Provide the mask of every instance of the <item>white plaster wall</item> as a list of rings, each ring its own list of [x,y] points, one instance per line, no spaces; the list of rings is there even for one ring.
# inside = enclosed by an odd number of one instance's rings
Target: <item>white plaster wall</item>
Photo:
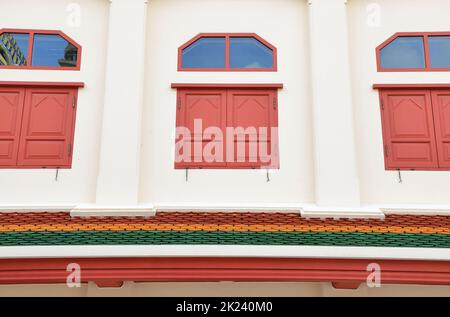
[[[103,104],[103,88],[108,11],[109,2],[105,0],[40,0],[38,4],[35,0],[0,0],[0,28],[54,29],[63,31],[82,46],[82,58],[81,71],[27,70],[0,70],[0,81],[30,81],[85,82],[86,87],[79,90],[79,94],[75,133],[75,138],[72,170],[59,170],[59,180],[55,182],[55,169],[0,169],[0,201],[2,205],[15,204],[19,205],[30,204],[65,204],[90,202],[95,199],[95,187],[97,175],[99,137]],[[79,4],[81,11],[81,24],[77,27],[68,25],[67,20],[70,13],[67,9],[70,3]]]
[[[373,83],[450,83],[450,72],[425,72],[377,73],[376,66],[375,48],[394,33],[401,32],[450,31],[450,20],[448,16],[450,9],[450,0],[350,0],[348,4],[350,44],[355,127],[359,169],[361,199],[363,203],[418,204],[450,204],[450,172],[438,171],[402,171],[403,184],[398,182],[397,171],[385,171],[384,164],[381,122],[379,106],[378,92],[372,89]],[[380,19],[379,26],[373,26],[371,15],[379,9]]]
[[[151,0],[148,5],[145,94],[144,99],[140,185],[140,202],[163,203],[271,203],[314,203],[314,187],[311,113],[307,0]],[[449,72],[421,73],[376,73],[375,47],[397,31],[450,31],[450,21],[447,16],[450,9],[450,2],[445,0],[348,0],[348,7],[354,117],[361,198],[362,204],[450,204],[450,172],[402,171],[403,183],[399,185],[396,172],[384,170],[380,116],[377,91],[372,90],[372,83],[450,83]],[[16,28],[61,29],[83,46],[82,71],[0,70],[0,80],[17,81],[82,81],[87,84],[79,93],[73,164],[72,170],[61,170],[58,182],[54,180],[55,170],[26,170],[0,169],[0,200],[2,205],[47,204],[74,204],[94,202],[103,101],[104,66],[109,2],[105,0],[76,0],[81,8],[82,19],[80,27],[70,27],[66,22],[69,13],[66,9],[71,0],[42,0],[38,5],[32,0],[0,1],[0,21],[0,27]],[[185,171],[173,169],[176,91],[170,88],[171,82],[228,83],[283,83],[285,88],[279,91],[279,113],[281,170],[271,172],[271,182],[266,182],[265,170],[189,170],[189,181],[185,182]],[[278,48],[278,72],[177,72],[177,47],[201,32],[255,32]],[[366,22],[379,5],[381,17],[380,26],[371,25]]]
[[[309,75],[307,2],[299,0],[193,0],[149,0],[147,40],[145,95],[143,118],[140,197],[142,202],[169,203],[247,203],[312,202],[314,198],[314,187],[311,136],[311,119]],[[266,171],[252,170],[189,170],[189,181],[185,182],[185,170],[174,170],[174,138],[176,111],[176,90],[169,87],[172,82],[195,83],[283,83],[285,88],[279,91],[280,158],[282,168],[278,171],[271,171],[271,182],[266,182]],[[254,32],[278,48],[278,72],[177,72],[177,48],[196,35],[205,32]]]

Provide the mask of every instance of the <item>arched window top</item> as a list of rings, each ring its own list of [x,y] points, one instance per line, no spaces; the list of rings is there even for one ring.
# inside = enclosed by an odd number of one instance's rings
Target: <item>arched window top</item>
[[[178,70],[183,71],[276,71],[277,67],[276,62],[276,48],[257,35],[252,33],[204,33],[198,35],[183,45],[179,49],[178,66]]]
[[[35,30],[0,29],[0,68],[31,69],[46,69],[69,70],[79,70],[81,59],[81,46],[61,31]]]
[[[450,71],[450,32],[429,32],[427,33],[397,33],[379,46],[377,48],[377,57],[378,71],[388,71],[392,72],[407,71]]]

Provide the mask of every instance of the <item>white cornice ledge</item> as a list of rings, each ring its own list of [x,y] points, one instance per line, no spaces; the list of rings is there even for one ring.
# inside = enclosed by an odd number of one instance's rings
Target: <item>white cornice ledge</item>
[[[303,206],[301,213],[302,218],[319,218],[323,219],[327,218],[340,219],[344,218],[357,219],[384,219],[385,217],[384,213],[380,209],[373,207],[367,208],[363,207],[357,208],[336,208],[313,206]]]
[[[147,3],[151,0],[133,0],[136,1],[141,1],[145,4],[149,4]],[[118,0],[109,0],[110,3],[114,3],[112,2],[116,1]],[[134,1],[132,0],[125,0],[128,1]]]
[[[153,205],[129,205],[131,206],[123,205],[119,205],[109,206],[103,205],[89,204],[87,205],[81,205],[77,206],[70,211],[71,217],[150,217],[155,216],[156,210]]]
[[[314,1],[318,1],[316,0],[308,0],[308,5],[309,5],[313,4]],[[347,4],[348,0],[340,0],[343,1],[344,4]]]

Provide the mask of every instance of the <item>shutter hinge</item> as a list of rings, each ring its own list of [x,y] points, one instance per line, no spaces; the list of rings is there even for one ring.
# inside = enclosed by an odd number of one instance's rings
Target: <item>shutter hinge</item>
[[[73,95],[72,102],[72,108],[75,109],[76,101],[75,95],[74,97]]]
[[[388,152],[388,146],[386,143],[384,146],[385,155],[387,158],[389,153]]]
[[[68,156],[70,157],[72,154],[72,145],[70,142],[68,145]]]
[[[181,97],[178,97],[177,100],[177,108],[180,109],[181,107]]]
[[[277,110],[277,98],[274,98],[273,101],[273,109],[276,110]]]
[[[384,112],[385,108],[384,103],[384,98],[381,98],[381,108]]]

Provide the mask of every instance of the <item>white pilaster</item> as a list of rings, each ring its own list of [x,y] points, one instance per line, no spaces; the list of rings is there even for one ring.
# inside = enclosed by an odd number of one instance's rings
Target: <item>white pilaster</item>
[[[309,0],[309,23],[313,102],[315,175],[315,188],[317,204],[322,207],[331,206],[356,207],[360,206],[360,198],[354,135],[350,73],[346,4],[347,0]]]
[[[96,205],[138,205],[141,131],[141,113],[143,101],[145,38],[147,7],[147,0],[110,0],[109,27],[105,81],[105,87],[99,171],[97,183],[96,200]]]

